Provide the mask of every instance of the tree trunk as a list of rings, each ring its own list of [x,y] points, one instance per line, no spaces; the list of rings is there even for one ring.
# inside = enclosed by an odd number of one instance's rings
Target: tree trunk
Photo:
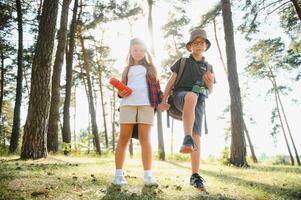
[[[221,50],[217,36],[217,33],[216,22],[215,18],[213,18],[214,32],[215,40],[218,48],[220,59],[222,63],[225,74],[228,75],[228,72],[226,64],[225,64]],[[258,162],[254,149],[253,145],[252,144],[250,136],[245,123],[244,118],[243,120],[244,130],[246,134],[247,138],[249,144],[252,157],[253,162],[256,163]]]
[[[277,95],[279,102],[283,115],[287,128],[291,142],[293,146],[297,162],[297,163],[300,167],[300,161],[299,157],[295,144],[294,140],[292,136],[291,132],[287,119],[286,114],[284,110],[284,109],[279,93],[278,89],[277,90]],[[277,85],[275,86],[278,88]],[[276,82],[275,83],[276,85]]]
[[[159,159],[161,160],[165,160],[164,140],[163,133],[162,118],[162,114],[158,109],[157,111],[157,123],[158,141],[158,145]],[[148,28],[150,36],[151,42],[151,51],[154,57],[155,55],[154,40],[153,25],[152,16],[152,12],[153,0],[148,0],[149,13],[148,16]]]
[[[301,8],[299,0],[291,0],[291,1],[293,4],[299,19],[301,22]]]
[[[76,102],[76,85],[74,88],[73,98],[75,103],[74,102],[74,107],[73,122],[74,122],[73,127],[73,133],[74,143],[74,147],[76,147],[77,138],[76,135],[76,109],[77,111],[76,107],[77,109]]]
[[[244,134],[241,97],[237,71],[236,56],[234,40],[233,27],[231,8],[230,0],[222,0],[222,11],[224,28],[226,45],[226,49],[228,72],[228,79],[230,91],[231,105],[231,131],[232,135],[231,146],[231,150],[230,163],[236,166],[240,167],[244,167],[248,166],[246,159],[246,146]]]
[[[116,119],[115,120],[116,110],[116,93],[114,89],[113,90],[113,97],[112,108],[111,113],[112,111],[112,148],[114,153],[115,151],[115,129],[116,131],[115,127],[115,123]]]
[[[16,0],[17,13],[18,29],[18,56],[17,60],[18,66],[17,79],[16,94],[16,98],[15,102],[14,111],[13,125],[11,137],[9,151],[13,152],[17,151],[20,134],[20,119],[21,109],[22,97],[23,67],[23,35],[22,14],[22,9],[20,0]]]
[[[63,143],[65,143],[70,147],[71,140],[70,119],[70,110],[69,112],[70,106],[71,95],[72,79],[72,73],[73,57],[75,42],[75,35],[77,27],[77,18],[78,0],[74,0],[73,14],[72,21],[70,27],[70,35],[68,53],[66,57],[66,79],[65,98],[63,112],[64,112],[63,119],[63,126],[62,133]],[[68,149],[71,149],[67,147],[64,151],[65,155],[69,153]]]
[[[220,57],[221,63],[222,61],[223,68],[225,72],[226,75],[228,75],[228,72],[227,67],[223,58],[221,49],[217,36],[216,22],[215,18],[213,18],[214,32],[215,39],[218,49]]]
[[[39,31],[37,45],[32,67],[31,90],[29,100],[28,113],[24,129],[23,141],[21,153],[21,159],[36,159],[47,156],[47,132],[50,102],[50,91],[51,67],[52,53],[54,44],[54,40],[58,7],[58,0],[45,0],[43,4],[43,9],[41,19],[39,25]]]
[[[2,141],[1,140],[4,139],[3,131],[1,130],[3,130],[2,125],[3,127],[3,119],[2,121],[3,117],[2,115],[3,105],[4,89],[4,74],[5,76],[4,61],[5,59],[3,49],[0,49],[1,51],[1,80],[0,85],[1,83],[0,87],[1,89],[0,94],[0,145]],[[5,142],[2,143],[5,144]]]
[[[58,152],[58,123],[60,115],[59,113],[60,99],[60,83],[62,66],[64,61],[64,56],[66,44],[67,31],[68,15],[69,7],[71,0],[64,0],[62,7],[60,25],[60,29],[58,32],[58,42],[55,60],[53,69],[52,82],[51,104],[50,109],[49,122],[47,140],[47,144],[48,152]]]
[[[245,134],[246,134],[247,138],[250,148],[252,159],[254,163],[258,163],[258,161],[254,150],[254,146],[252,144],[250,136],[248,130],[246,126],[245,121],[243,121]]]
[[[289,133],[290,138],[294,149],[297,162],[297,163],[300,167],[300,161],[298,153],[296,148],[295,145],[293,138],[291,134],[290,128],[287,120],[285,111],[284,110],[278,89],[277,83],[273,72],[270,66],[268,66],[269,70],[271,74],[271,81],[273,85],[274,91],[275,89],[275,97],[277,101],[277,107],[279,115],[281,122],[282,128],[285,135],[285,138],[289,151],[292,163],[293,166],[294,164],[294,160],[292,154],[291,156],[291,151],[289,147],[289,145],[287,141],[287,137],[285,131],[284,132],[284,127],[280,113],[280,110],[279,105],[280,105],[283,116],[287,127],[287,129]]]
[[[84,44],[84,40],[81,35],[79,37],[83,55],[84,64],[84,68],[86,72],[87,84],[88,88],[89,100],[90,98],[89,106],[89,110],[91,118],[92,129],[92,133],[94,137],[94,141],[96,150],[97,153],[101,155],[101,150],[98,132],[98,129],[96,121],[96,114],[94,106],[93,91],[90,74],[89,57],[87,56],[89,56],[85,48]]]
[[[290,147],[288,141],[284,127],[283,121],[281,115],[279,105],[279,103],[276,90],[277,90],[276,85],[275,87],[274,82],[272,82],[274,90],[276,103],[277,109],[278,114],[281,125],[282,130],[286,144],[286,145],[288,149],[289,154],[291,162],[291,165],[294,165],[294,159],[292,155]]]
[[[105,137],[105,141],[106,147],[107,149],[109,145],[108,138],[107,124],[106,119],[105,104],[104,100],[103,89],[102,72],[101,66],[99,64],[99,70],[98,68],[99,74],[98,73],[99,79],[99,84],[101,100],[102,109],[103,121]]]

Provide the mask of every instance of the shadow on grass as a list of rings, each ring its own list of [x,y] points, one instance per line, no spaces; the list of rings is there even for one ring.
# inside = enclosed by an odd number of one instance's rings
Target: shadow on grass
[[[301,167],[297,166],[265,166],[253,165],[249,168],[257,171],[258,171],[275,172],[273,171],[278,172],[292,173],[301,174]]]
[[[285,199],[289,198],[289,199],[293,198],[294,199],[301,199],[300,185],[293,188],[285,188],[280,186],[274,185],[270,185],[253,181],[244,180],[244,179],[231,176],[220,173],[207,170],[201,170],[202,174],[203,174],[214,177],[214,178],[218,179],[223,182],[228,182],[233,183],[237,185],[246,187],[251,188],[255,188],[256,190],[260,190],[267,193],[281,196]],[[191,168],[181,165],[181,164],[169,161],[168,163],[169,163],[178,167],[185,168],[185,169],[189,169]]]
[[[142,194],[139,194],[135,192],[131,192],[128,190],[128,186],[117,186],[112,184],[107,187],[107,192],[104,198],[102,199],[107,200],[162,200],[164,199],[160,197],[160,195],[162,192],[162,190],[157,187],[155,187],[143,186],[141,193]]]

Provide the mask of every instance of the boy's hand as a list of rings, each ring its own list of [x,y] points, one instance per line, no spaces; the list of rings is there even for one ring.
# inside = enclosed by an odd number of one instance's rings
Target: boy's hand
[[[118,90],[118,95],[122,97],[128,97],[130,94],[131,93],[127,90],[125,89],[121,91]]]
[[[170,105],[167,103],[162,102],[158,105],[158,109],[162,112],[163,112],[169,109]]]
[[[203,79],[208,89],[211,90],[213,86],[214,80],[214,74],[208,71],[204,74]]]

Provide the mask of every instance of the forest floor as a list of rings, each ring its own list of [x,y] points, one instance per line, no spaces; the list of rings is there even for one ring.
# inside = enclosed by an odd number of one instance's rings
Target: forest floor
[[[158,188],[143,186],[143,172],[140,159],[136,158],[127,158],[125,168],[125,172],[128,185],[120,188],[112,185],[111,182],[114,171],[114,160],[113,156],[107,157],[67,157],[60,155],[50,155],[45,159],[22,161],[15,157],[0,157],[0,199],[106,199],[134,200],[142,199],[146,200],[155,199],[183,200],[212,199],[226,200],[235,199],[301,199],[301,167],[265,165],[261,164],[251,165],[251,167],[242,169],[234,167],[226,166],[216,163],[202,163],[201,168],[201,174],[206,181],[208,193],[200,192],[189,185],[190,170],[190,166],[189,162],[179,161],[159,161],[155,160],[153,164],[153,173],[159,184]]]

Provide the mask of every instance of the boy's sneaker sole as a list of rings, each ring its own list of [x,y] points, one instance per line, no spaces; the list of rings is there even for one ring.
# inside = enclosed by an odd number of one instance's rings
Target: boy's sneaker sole
[[[183,145],[180,150],[180,153],[187,154],[192,153],[194,151],[193,147],[189,146],[187,146]]]

